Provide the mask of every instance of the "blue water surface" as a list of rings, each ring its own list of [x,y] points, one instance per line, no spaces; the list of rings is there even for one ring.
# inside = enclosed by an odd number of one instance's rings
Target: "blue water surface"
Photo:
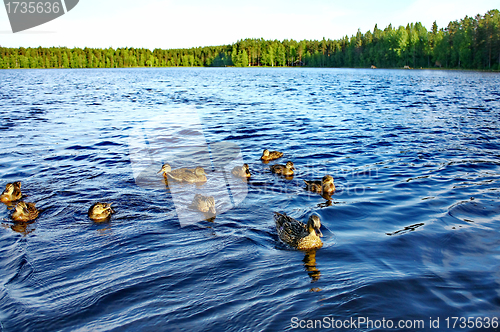
[[[227,68],[170,68],[162,69],[0,70],[0,185],[21,180],[25,201],[34,202],[42,211],[34,223],[17,224],[10,221],[11,207],[0,205],[0,331],[221,331],[294,330],[300,320],[358,319],[389,320],[395,324],[423,320],[425,331],[431,328],[430,320],[439,318],[439,330],[447,330],[447,317],[500,317],[500,77],[498,73],[410,70]],[[191,145],[194,139],[208,154],[208,184],[185,186],[180,191],[212,190],[221,213],[206,222],[196,211],[181,211],[174,201],[178,192],[167,188],[157,173],[170,150]],[[304,222],[313,211],[321,217],[324,247],[307,253],[294,250],[279,242],[273,220],[273,211],[284,212]],[[240,152],[238,161],[249,163],[252,174],[241,201],[226,194],[230,184],[210,184],[210,176]],[[286,153],[279,162],[293,161],[297,171],[292,180],[274,176],[259,159],[264,147]],[[303,179],[318,179],[327,173],[334,176],[337,190],[330,200],[304,190]],[[109,223],[94,223],[87,218],[87,209],[94,201],[112,201],[116,212]],[[384,330],[375,323],[352,328],[359,331]],[[235,152],[217,154],[219,144],[230,146]],[[457,323],[455,330],[474,330],[477,325],[460,328]],[[181,222],[183,212],[191,222]],[[416,328],[393,328],[408,331]]]

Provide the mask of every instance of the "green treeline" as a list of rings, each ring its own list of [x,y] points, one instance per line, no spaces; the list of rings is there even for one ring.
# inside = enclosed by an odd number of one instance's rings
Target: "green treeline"
[[[421,23],[410,24],[396,28],[391,25],[382,30],[375,25],[374,29],[363,34],[359,29],[355,35],[337,40],[283,40],[244,39],[232,45],[202,47],[184,49],[154,50],[130,48],[106,49],[52,47],[48,48],[0,48],[0,68],[110,68],[143,67],[198,66],[296,66],[319,67],[371,67],[395,68],[407,66],[415,68],[430,67],[500,70],[500,13],[497,9],[488,11],[484,16],[469,17],[449,23],[447,27],[439,29],[435,22],[429,32]]]

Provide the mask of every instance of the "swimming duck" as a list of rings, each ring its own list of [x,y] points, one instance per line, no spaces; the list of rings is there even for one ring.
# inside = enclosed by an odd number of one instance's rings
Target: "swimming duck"
[[[323,236],[320,230],[321,224],[319,216],[313,213],[309,218],[307,225],[290,217],[285,214],[275,213],[274,217],[279,238],[285,243],[300,250],[305,250],[321,248],[323,244],[320,238]]]
[[[101,222],[108,221],[112,214],[116,212],[111,208],[111,203],[104,203],[98,202],[96,203],[95,203],[90,207],[88,211],[88,215],[90,219],[96,222]]]
[[[209,212],[215,215],[216,214],[214,198],[211,196],[204,196],[200,194],[196,194],[191,205],[194,208],[202,212]]]
[[[23,201],[21,201],[16,204],[15,209],[15,210],[12,215],[12,219],[15,221],[24,222],[30,221],[36,219],[39,213],[35,206],[35,203],[27,203]]]
[[[265,149],[261,157],[261,160],[268,161],[274,160],[279,158],[283,156],[283,154],[282,152],[274,151],[270,151],[266,149]]]
[[[4,203],[7,203],[18,200],[22,197],[21,190],[21,182],[17,181],[18,182],[11,183],[7,183],[6,188],[0,196],[0,201]]]
[[[335,190],[334,180],[332,176],[328,175],[325,175],[321,180],[320,182],[319,180],[313,181],[308,181],[304,180],[304,181],[306,185],[306,190],[308,190],[322,194],[331,194],[336,191]]]
[[[285,175],[286,176],[290,176],[294,174],[294,170],[295,170],[293,162],[289,161],[285,164],[287,165],[282,165],[278,164],[270,166],[271,172],[277,174]]]
[[[232,173],[233,175],[237,177],[248,178],[251,176],[251,173],[250,173],[248,164],[244,164],[243,166],[237,166],[233,168]]]

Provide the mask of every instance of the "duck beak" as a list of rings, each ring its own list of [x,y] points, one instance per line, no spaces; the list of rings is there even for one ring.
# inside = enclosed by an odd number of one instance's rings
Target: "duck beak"
[[[323,237],[323,235],[320,229],[318,228],[317,227],[316,232],[317,232],[319,237]]]
[[[210,207],[209,211],[211,211],[209,212],[215,215],[216,213],[215,206],[211,206],[213,207]]]
[[[163,167],[161,170],[157,172],[157,174],[161,173],[163,171]]]

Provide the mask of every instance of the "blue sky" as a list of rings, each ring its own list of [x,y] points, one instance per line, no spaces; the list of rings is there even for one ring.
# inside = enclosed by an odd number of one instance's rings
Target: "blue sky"
[[[355,34],[359,27],[363,33],[372,29],[376,23],[382,29],[390,23],[394,26],[405,25],[410,22],[420,22],[429,29],[435,19],[439,27],[447,25],[449,21],[484,13],[491,9],[499,9],[499,2],[487,0],[468,1],[460,0],[423,0],[401,1],[372,0],[368,1],[286,0],[281,1],[263,0],[242,1],[210,0],[181,1],[139,0],[81,0],[75,8],[60,18],[26,31],[13,34],[7,17],[6,10],[0,9],[0,47],[36,47],[40,46],[95,47],[104,48],[108,47],[183,48],[214,45],[230,44],[244,38],[285,39],[337,39]]]

